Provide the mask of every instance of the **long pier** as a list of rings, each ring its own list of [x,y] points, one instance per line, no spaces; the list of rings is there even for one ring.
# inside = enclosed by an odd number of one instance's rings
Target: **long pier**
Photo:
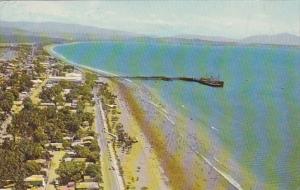
[[[170,81],[179,81],[194,82],[198,83],[212,87],[222,87],[224,86],[224,82],[223,81],[213,80],[209,80],[209,78],[203,78],[185,77],[175,77],[157,76],[116,76],[102,75],[100,76],[104,78],[119,79],[123,79],[142,80],[151,80]]]

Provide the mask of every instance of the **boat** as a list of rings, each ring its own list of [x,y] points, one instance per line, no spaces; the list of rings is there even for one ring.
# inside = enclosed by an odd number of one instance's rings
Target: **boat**
[[[224,81],[222,81],[216,78],[212,77],[201,77],[198,81],[199,83],[213,87],[218,87],[220,88],[224,87]]]

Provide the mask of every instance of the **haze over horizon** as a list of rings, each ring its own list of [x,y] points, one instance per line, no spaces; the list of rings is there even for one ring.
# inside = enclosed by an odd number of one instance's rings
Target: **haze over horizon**
[[[161,2],[111,2],[105,1],[97,2],[93,1],[83,2],[65,2],[61,1],[57,2],[50,2],[24,1],[22,2],[0,2],[0,20],[6,21],[47,22],[55,22],[86,25],[110,29],[119,30],[148,35],[165,36],[173,36],[187,34],[210,36],[220,36],[237,39],[255,35],[271,35],[281,33],[288,33],[300,36],[300,1],[277,2],[269,1],[265,2],[261,1],[241,2],[232,1],[220,2]]]

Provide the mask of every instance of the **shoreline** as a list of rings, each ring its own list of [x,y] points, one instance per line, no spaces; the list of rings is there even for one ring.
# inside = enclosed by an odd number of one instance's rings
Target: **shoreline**
[[[72,43],[61,44],[55,45],[55,44],[44,47],[45,50],[51,55],[63,61],[72,65],[73,65],[79,69],[84,69],[102,75],[119,76],[115,74],[105,71],[99,69],[95,69],[87,66],[81,65],[72,61],[69,60],[60,54],[56,53],[53,49],[58,46],[62,46],[68,44],[72,44],[85,43],[83,42],[74,42]],[[220,175],[229,183],[235,188],[239,190],[243,189],[242,188],[241,185],[228,174],[212,164],[209,160],[209,159],[204,156],[200,153],[200,158],[214,170]],[[175,122],[171,120],[168,116],[168,111],[164,109],[160,109],[162,108],[154,102],[148,101],[150,103],[155,107],[156,107],[159,112],[173,125],[175,125]],[[126,82],[133,83],[132,81],[128,79],[124,79]],[[120,81],[115,81],[118,83],[123,83]],[[141,99],[145,98],[141,96]],[[147,139],[150,140],[152,139]]]
[[[117,159],[121,159],[122,170],[125,170],[123,176],[125,183],[132,185],[136,185],[140,188],[148,187],[151,189],[171,189],[168,185],[168,179],[160,165],[160,163],[153,150],[151,146],[140,130],[140,127],[132,124],[136,122],[132,116],[132,115],[127,112],[123,112],[126,108],[126,103],[122,97],[122,95],[118,89],[113,89],[113,92],[115,92],[121,108],[123,118],[130,118],[130,125],[126,127],[130,128],[127,132],[135,137],[139,139],[138,143],[134,144],[132,148],[131,153],[125,154],[120,150],[116,149],[115,155],[116,153]],[[67,59],[63,56],[55,52],[53,49],[56,45],[51,45],[44,48],[48,53],[57,58],[68,64],[74,65],[77,69],[82,70],[87,70],[94,73],[101,75],[115,75],[115,74],[100,70],[95,70],[95,69],[80,65],[71,61]],[[120,81],[112,80],[105,80],[105,82],[109,82],[110,86],[114,83],[119,86]],[[125,82],[131,83],[130,79]],[[133,178],[137,179],[136,181],[132,181]],[[148,171],[152,171],[149,174]],[[142,184],[148,184],[146,186]],[[147,163],[145,161],[148,159]],[[140,175],[143,173],[145,175]]]

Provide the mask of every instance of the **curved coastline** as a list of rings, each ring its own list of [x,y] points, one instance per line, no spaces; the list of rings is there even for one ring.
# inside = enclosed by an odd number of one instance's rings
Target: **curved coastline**
[[[100,74],[101,75],[118,76],[117,74],[102,70],[83,65],[75,62],[68,59],[64,56],[60,54],[55,51],[54,50],[55,47],[69,45],[73,44],[90,43],[94,43],[92,42],[86,42],[82,41],[84,42],[76,42],[60,44],[54,44],[45,46],[44,49],[51,55],[59,59],[80,69],[83,69]],[[216,166],[206,157],[202,154],[200,154],[200,158],[210,166],[220,175],[227,181],[235,188],[239,190],[243,189],[241,186],[234,178],[224,171],[217,166]],[[156,103],[150,100],[145,97],[141,96],[141,99],[145,100],[149,103],[153,105],[172,125],[175,125],[175,122],[169,117],[169,113],[167,110],[169,109],[166,109],[160,106]],[[123,79],[123,81],[126,81],[128,85],[133,85],[138,87],[138,85],[134,82],[129,79]],[[151,87],[143,85],[143,87],[151,93]],[[199,152],[195,153],[199,154]],[[120,82],[122,81],[117,80]],[[93,42],[96,43],[98,42]]]
[[[118,76],[117,74],[110,72],[98,69],[79,64],[68,59],[62,55],[54,51],[54,48],[60,46],[75,44],[86,43],[88,42],[73,42],[71,43],[70,43],[54,45],[45,46],[44,48],[48,53],[57,58],[65,62],[75,66],[81,69],[85,69],[99,74],[102,75],[114,76]],[[161,107],[156,103],[152,101],[147,101],[151,104],[157,108],[166,118],[169,121],[174,125],[175,123],[174,121],[170,119],[168,115],[169,113],[166,109]],[[137,87],[139,87],[138,85],[131,80],[129,79],[121,79]],[[152,93],[152,89],[148,86],[143,85],[144,88],[151,93]],[[146,99],[147,98],[143,99],[146,100]]]

